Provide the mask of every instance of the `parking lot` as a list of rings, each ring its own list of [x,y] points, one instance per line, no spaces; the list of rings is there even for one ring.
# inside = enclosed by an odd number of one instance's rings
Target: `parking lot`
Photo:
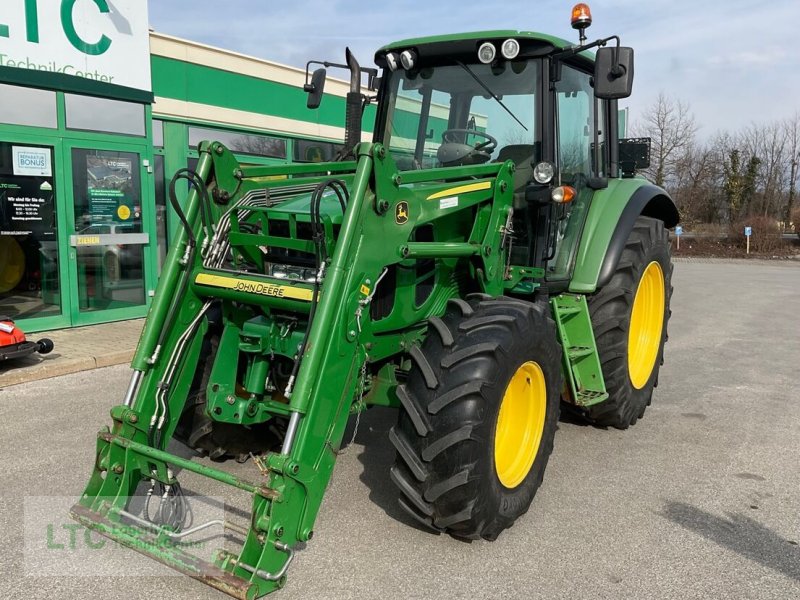
[[[424,532],[410,525],[400,512],[388,473],[394,454],[386,436],[396,417],[392,411],[375,408],[362,417],[355,441],[340,458],[318,521],[314,538],[293,563],[286,588],[273,597],[284,600],[322,598],[757,598],[786,599],[800,597],[800,368],[800,262],[688,261],[675,264],[673,309],[665,362],[654,400],[644,419],[629,431],[601,430],[562,418],[543,486],[528,513],[494,543],[461,541]],[[24,497],[80,495],[91,467],[96,430],[109,422],[108,409],[122,398],[128,379],[128,369],[120,365],[0,390],[0,540],[0,585],[4,598],[118,598],[223,599],[223,594],[184,576],[125,576],[125,557],[137,557],[131,550],[107,551],[119,560],[119,577],[56,576],[39,573],[25,559]],[[226,494],[215,485],[192,480],[193,493]],[[255,466],[250,462],[225,467],[254,478]]]

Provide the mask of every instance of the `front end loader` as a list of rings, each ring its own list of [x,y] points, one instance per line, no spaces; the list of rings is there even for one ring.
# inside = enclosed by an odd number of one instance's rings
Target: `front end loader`
[[[248,167],[219,142],[200,143],[198,168],[177,173],[170,186],[172,206],[180,219],[133,362],[133,375],[123,402],[111,410],[112,427],[99,433],[92,479],[71,513],[80,523],[240,599],[260,597],[283,586],[295,552],[310,540],[350,417],[376,405],[398,408],[398,422],[388,436],[398,456],[387,478],[396,485],[399,505],[425,528],[467,539],[494,539],[526,511],[542,481],[562,404],[595,425],[626,428],[642,417],[656,384],[666,338],[672,270],[666,228],[677,223],[677,212],[667,193],[636,176],[619,137],[617,99],[630,95],[634,54],[614,37],[576,46],[547,35],[511,30],[404,40],[376,53],[377,70],[362,69],[349,51],[346,66],[351,74],[345,142],[337,162]],[[214,523],[188,524],[179,477],[187,471],[239,489],[250,496],[251,513],[248,524],[218,523],[240,535],[241,546],[201,561],[184,542]],[[215,462],[252,457],[258,467],[252,480],[232,475],[211,462],[186,459],[169,444],[175,438]],[[361,142],[361,116],[368,100],[379,104],[373,142]],[[308,82],[309,106],[318,106],[326,72],[320,69]],[[169,511],[141,511],[133,498],[158,499]],[[378,96],[369,99],[360,85],[365,72]],[[583,34],[585,14],[573,18]],[[191,189],[183,204],[175,190]]]

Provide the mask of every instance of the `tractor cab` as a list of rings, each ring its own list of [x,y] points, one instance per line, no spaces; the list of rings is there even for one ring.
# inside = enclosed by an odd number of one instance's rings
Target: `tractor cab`
[[[597,59],[585,49],[606,44],[608,39],[577,47],[564,40],[537,33],[514,31],[490,31],[467,34],[404,40],[379,49],[374,60],[384,70],[378,97],[379,110],[374,139],[387,147],[401,171],[446,167],[466,167],[483,163],[512,161],[514,165],[513,224],[514,240],[512,263],[545,269],[547,281],[555,283],[569,280],[574,251],[594,190],[605,188],[608,177],[618,177],[618,136],[617,98],[629,95],[632,78],[632,54],[626,48],[600,48]],[[604,91],[594,85],[602,79],[606,82]],[[625,73],[615,79],[611,71]]]

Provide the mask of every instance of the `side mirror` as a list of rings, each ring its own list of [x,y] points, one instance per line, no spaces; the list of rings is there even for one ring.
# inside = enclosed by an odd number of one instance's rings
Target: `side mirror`
[[[627,47],[604,47],[597,50],[595,62],[594,89],[596,97],[600,99],[617,99],[630,97],[632,91],[634,68],[634,55],[633,48]]]
[[[324,90],[326,78],[326,68],[319,68],[312,73],[311,82],[304,85],[304,91],[308,92],[307,108],[312,109],[316,109],[320,106]]]

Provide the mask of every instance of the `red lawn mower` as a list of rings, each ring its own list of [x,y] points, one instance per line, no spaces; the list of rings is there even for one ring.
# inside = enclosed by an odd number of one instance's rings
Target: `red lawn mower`
[[[14,321],[7,317],[0,316],[0,362],[9,359],[19,358],[37,352],[41,354],[46,354],[52,351],[54,347],[52,340],[45,338],[39,340],[35,342],[27,341],[25,335],[22,330],[15,326]]]

